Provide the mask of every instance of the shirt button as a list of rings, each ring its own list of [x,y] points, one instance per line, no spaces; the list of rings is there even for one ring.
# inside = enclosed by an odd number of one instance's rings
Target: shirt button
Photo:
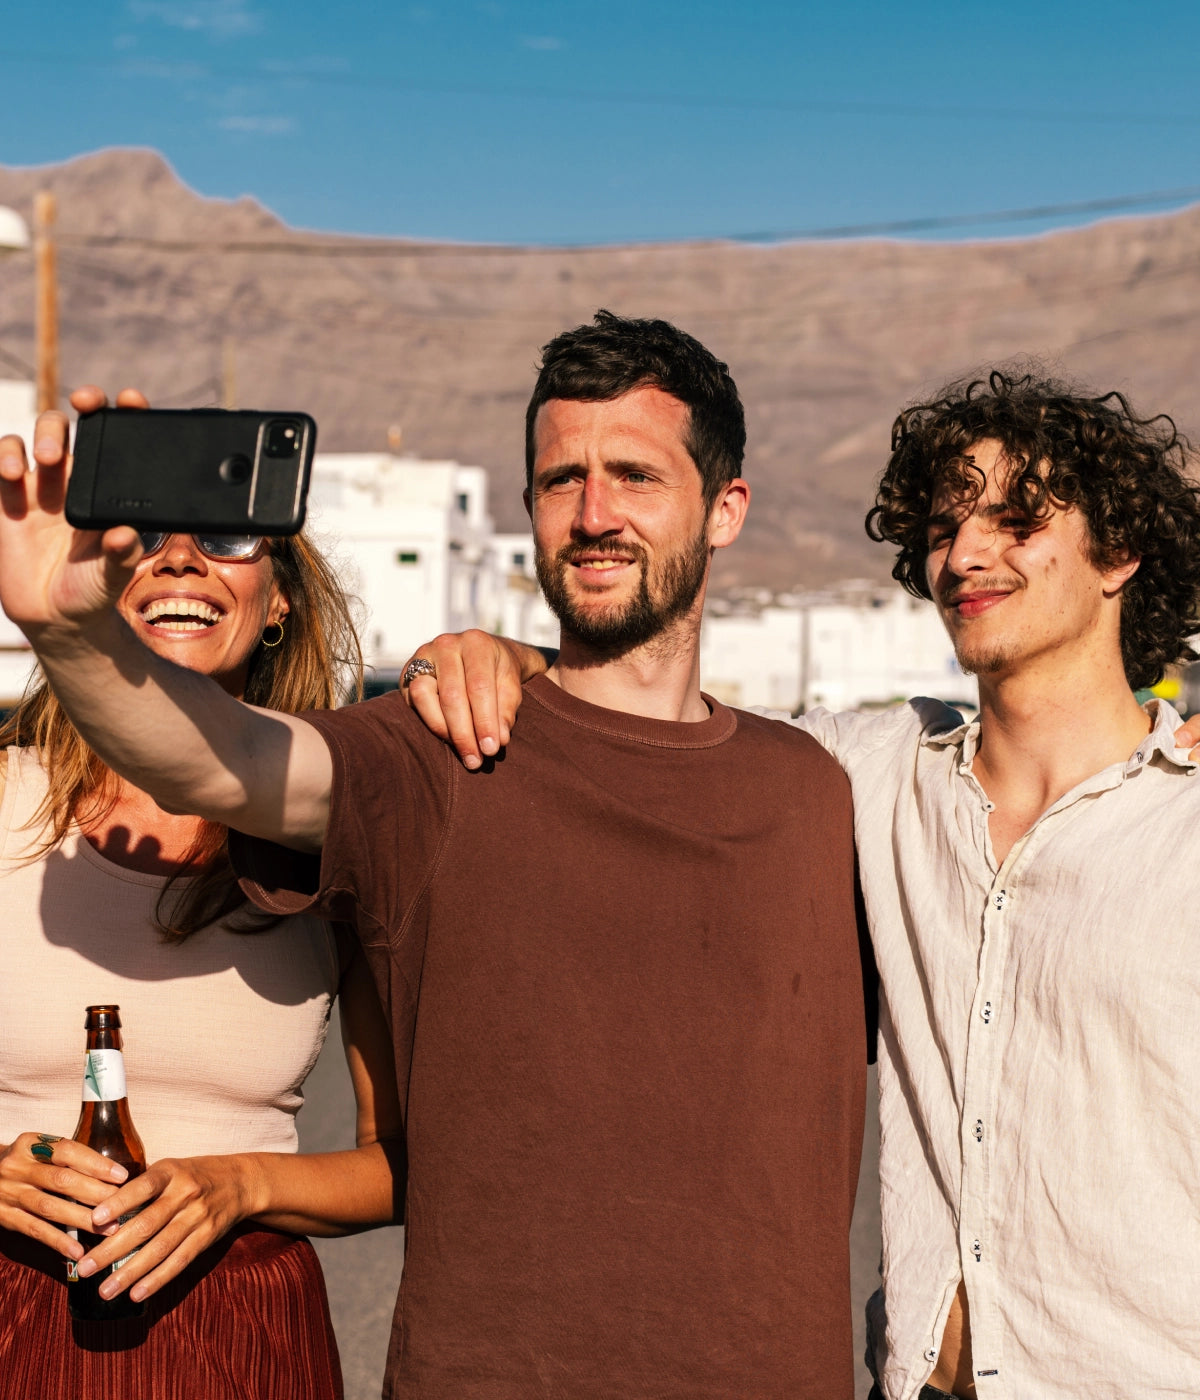
[[[977,1119],[974,1128],[974,1135],[977,1142],[982,1142],[984,1134],[984,1127],[983,1120]]]
[[[930,1348],[925,1351],[925,1360],[934,1361],[937,1359],[937,1353],[935,1349]]]
[[[989,1024],[992,1016],[992,1002],[986,1001],[981,1011],[981,1017],[985,1024]]]
[[[1006,890],[1000,890],[994,897],[993,901],[997,910],[1002,910],[1007,896]]]

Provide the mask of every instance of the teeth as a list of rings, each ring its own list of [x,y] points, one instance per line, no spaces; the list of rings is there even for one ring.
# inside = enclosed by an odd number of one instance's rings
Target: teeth
[[[606,559],[583,561],[583,566],[593,569],[604,570],[621,566],[629,561],[621,559],[606,558]]]
[[[141,612],[142,620],[153,624],[164,617],[172,620],[158,625],[175,630],[191,630],[218,622],[223,614],[212,605],[201,600],[189,599],[164,599],[153,600]],[[186,622],[182,619],[197,619],[193,622]]]

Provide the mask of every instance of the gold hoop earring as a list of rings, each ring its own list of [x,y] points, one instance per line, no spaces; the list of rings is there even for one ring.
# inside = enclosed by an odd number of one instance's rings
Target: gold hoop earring
[[[283,639],[284,635],[284,628],[282,620],[269,624],[264,629],[262,635],[262,643],[264,647],[273,648],[279,646]],[[277,635],[272,639],[268,639],[268,634],[272,628],[277,628]]]

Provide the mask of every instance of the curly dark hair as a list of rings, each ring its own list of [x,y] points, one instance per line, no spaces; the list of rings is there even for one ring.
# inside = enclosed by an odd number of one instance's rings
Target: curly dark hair
[[[1120,644],[1126,677],[1135,690],[1157,683],[1170,663],[1195,656],[1185,640],[1200,629],[1200,490],[1187,476],[1190,448],[1169,417],[1139,418],[1119,391],[1091,397],[1068,384],[1030,372],[1009,374],[997,368],[984,379],[959,380],[945,387],[933,400],[906,408],[892,426],[892,452],[865,524],[870,537],[899,546],[892,576],[915,596],[932,597],[926,577],[927,529],[934,496],[944,487],[975,500],[985,481],[970,452],[985,439],[998,442],[1011,469],[1005,496],[1014,512],[1036,521],[1058,507],[1078,507],[1089,527],[1093,564],[1105,570],[1135,555],[1141,564],[1123,588]]]
[[[643,386],[657,387],[681,401],[689,408],[689,423],[685,445],[700,473],[705,504],[710,509],[726,485],[741,475],[746,438],[743,404],[727,367],[696,339],[664,320],[625,318],[601,308],[592,321],[561,333],[543,347],[541,367],[526,414],[526,485],[531,486],[535,449],[535,428],[538,411],[548,400],[610,401]]]

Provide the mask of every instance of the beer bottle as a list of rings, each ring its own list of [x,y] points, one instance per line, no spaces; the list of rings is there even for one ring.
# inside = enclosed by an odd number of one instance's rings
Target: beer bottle
[[[145,1171],[145,1150],[131,1117],[127,1096],[119,1008],[115,1005],[88,1006],[86,1013],[87,1047],[84,1070],[81,1113],[73,1139],[126,1168],[130,1179]],[[145,1302],[133,1303],[126,1290],[110,1301],[99,1296],[99,1286],[131,1256],[127,1256],[85,1278],[79,1278],[73,1262],[67,1264],[69,1312],[73,1318],[92,1321],[119,1320],[140,1317],[145,1313]],[[99,1244],[103,1237],[80,1230],[72,1232],[87,1251]],[[125,1223],[131,1215],[121,1215],[120,1223]]]

